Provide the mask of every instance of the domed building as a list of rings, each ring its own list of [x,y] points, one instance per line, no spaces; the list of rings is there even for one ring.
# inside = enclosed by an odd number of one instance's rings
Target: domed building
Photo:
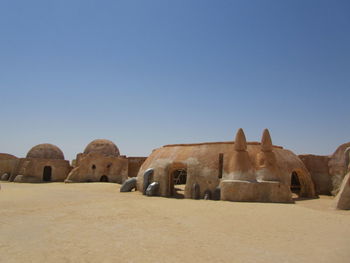
[[[86,147],[83,153],[79,153],[74,163],[74,169],[69,174],[65,182],[107,182],[122,183],[129,177],[137,176],[136,175],[145,158],[141,157],[131,157],[121,156],[118,148],[112,141],[104,139],[98,139],[89,143]]]
[[[56,146],[52,144],[45,143],[34,146],[30,149],[25,158],[20,158],[16,167],[10,177],[10,181],[21,182],[31,182],[35,183],[42,182],[57,182],[64,181],[71,169],[69,161],[65,160],[63,152]]]
[[[111,156],[116,157],[120,156],[120,153],[118,148],[112,141],[104,139],[96,139],[87,145],[84,151],[84,154],[97,153],[98,153],[105,156]]]
[[[64,155],[62,151],[56,146],[52,144],[44,143],[46,144],[40,144],[35,146],[31,148],[27,154],[26,158],[39,159],[49,159],[64,160]]]
[[[18,163],[18,159],[19,160],[16,156],[9,154],[4,153],[0,153],[0,180],[6,181],[9,180],[10,177]]]
[[[310,174],[299,157],[292,152],[280,146],[273,145],[268,129],[264,130],[261,142],[247,142],[243,130],[239,129],[234,141],[168,145],[155,149],[140,168],[137,178],[137,190],[149,195],[157,195],[167,197],[225,200],[230,201],[271,202],[279,202],[286,203],[293,202],[293,198],[304,197],[311,198],[316,197],[314,186]]]

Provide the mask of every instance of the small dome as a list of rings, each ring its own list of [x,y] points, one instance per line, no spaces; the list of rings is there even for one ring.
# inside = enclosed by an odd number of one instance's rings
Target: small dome
[[[51,159],[59,159],[64,160],[64,156],[63,152],[56,146],[51,144],[44,143],[46,144],[41,144],[37,145],[30,149],[30,151],[28,152],[26,157],[29,158]]]
[[[94,153],[98,153],[107,156],[119,156],[120,154],[118,147],[111,141],[104,139],[97,139],[88,144],[84,151],[84,154]]]

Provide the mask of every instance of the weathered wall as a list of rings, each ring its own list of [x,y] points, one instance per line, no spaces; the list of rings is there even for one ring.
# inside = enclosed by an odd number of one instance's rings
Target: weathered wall
[[[43,182],[43,174],[45,166],[50,166],[52,170],[51,171],[51,182],[62,182],[67,176],[71,169],[69,162],[65,160],[42,159],[34,158],[21,158],[16,168],[14,173],[10,179],[11,181],[22,182]]]
[[[199,184],[200,190],[200,196],[203,197],[206,190],[213,192],[220,182],[219,159],[220,154],[224,154],[223,174],[231,173],[228,164],[232,158],[234,142],[219,142],[215,143],[207,143],[182,145],[167,145],[154,150],[141,167],[138,176],[138,189],[142,192],[143,180],[143,174],[149,167],[154,169],[153,181],[160,182],[160,196],[169,196],[171,192],[171,182],[169,182],[169,175],[174,170],[183,168],[187,170],[187,178],[185,190],[185,198],[191,197],[191,188],[194,183]],[[273,149],[276,156],[277,164],[281,183],[290,186],[291,174],[295,170],[301,178],[300,179],[305,186],[302,190],[302,195],[311,197],[315,196],[311,177],[301,160],[293,153],[280,147],[273,146]],[[248,154],[253,167],[259,167],[257,160],[257,155],[261,150],[260,143],[252,142],[247,145]]]
[[[218,163],[219,153],[227,152],[229,146],[224,143],[219,143],[217,144],[180,145],[167,146],[154,150],[141,167],[138,176],[138,189],[141,190],[143,182],[143,175],[146,169],[151,168],[155,168],[154,181],[160,182],[160,195],[165,196],[169,196],[171,191],[171,183],[169,180],[169,174],[178,169],[187,169],[187,178],[185,192],[185,197],[190,197],[190,188],[194,183],[198,183],[200,186],[201,197],[206,189],[213,190],[219,185],[219,178]]]
[[[10,177],[12,173],[13,175],[14,170],[17,165],[19,161],[18,158],[12,155],[8,154],[0,153],[0,179],[2,175],[6,173],[6,175],[7,173]]]
[[[349,152],[345,153],[346,149],[350,147],[350,142],[342,144],[338,147],[334,153],[330,156],[330,160],[328,164],[329,168],[329,173],[331,177],[333,186],[332,193],[334,195],[338,193],[341,184],[346,174],[348,169],[347,164],[347,160],[349,157]]]
[[[128,175],[128,159],[123,157],[109,157],[96,153],[92,153],[90,154],[85,154],[79,155],[78,161],[78,165],[71,171],[67,178],[66,182],[97,182],[101,181],[101,176],[107,176],[109,182],[119,183],[123,183],[127,179]]]
[[[128,161],[128,177],[136,177],[140,168],[144,162],[147,158],[148,157],[127,157]]]
[[[332,181],[329,172],[328,162],[330,161],[330,157],[328,156],[322,156],[307,154],[309,155],[299,155],[299,157],[303,162],[310,173],[315,186],[316,193],[319,194],[330,195],[332,190]]]
[[[344,178],[339,190],[339,191],[335,198],[334,203],[334,204],[337,209],[350,210],[350,173],[348,173]]]

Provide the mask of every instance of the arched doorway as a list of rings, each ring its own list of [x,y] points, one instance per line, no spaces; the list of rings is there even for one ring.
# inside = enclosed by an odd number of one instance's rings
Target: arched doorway
[[[301,190],[301,186],[299,178],[297,172],[293,171],[291,175],[291,184],[290,189],[291,187],[291,192],[299,196],[300,196]]]
[[[102,177],[101,175],[100,182],[109,182],[109,180],[107,176],[106,175],[103,175]]]
[[[170,196],[173,196],[177,198],[184,198],[184,192],[186,184],[187,178],[187,170],[185,169],[177,169],[170,173],[169,180],[169,184]]]
[[[43,170],[43,181],[47,182],[51,181],[52,177],[52,170],[51,166],[45,166]]]

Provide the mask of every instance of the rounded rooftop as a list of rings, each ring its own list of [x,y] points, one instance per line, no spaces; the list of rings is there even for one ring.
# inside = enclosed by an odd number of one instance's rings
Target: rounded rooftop
[[[29,150],[26,157],[29,158],[49,159],[57,159],[64,160],[64,155],[62,151],[56,146],[52,144],[44,143],[45,144],[40,144],[35,146]]]
[[[120,155],[119,149],[118,148],[112,141],[104,139],[97,139],[88,144],[84,151],[84,154],[94,153],[98,153],[102,155],[109,156],[114,156],[116,157]]]
[[[17,157],[13,155],[5,153],[0,153],[0,160],[13,159],[17,159]]]

